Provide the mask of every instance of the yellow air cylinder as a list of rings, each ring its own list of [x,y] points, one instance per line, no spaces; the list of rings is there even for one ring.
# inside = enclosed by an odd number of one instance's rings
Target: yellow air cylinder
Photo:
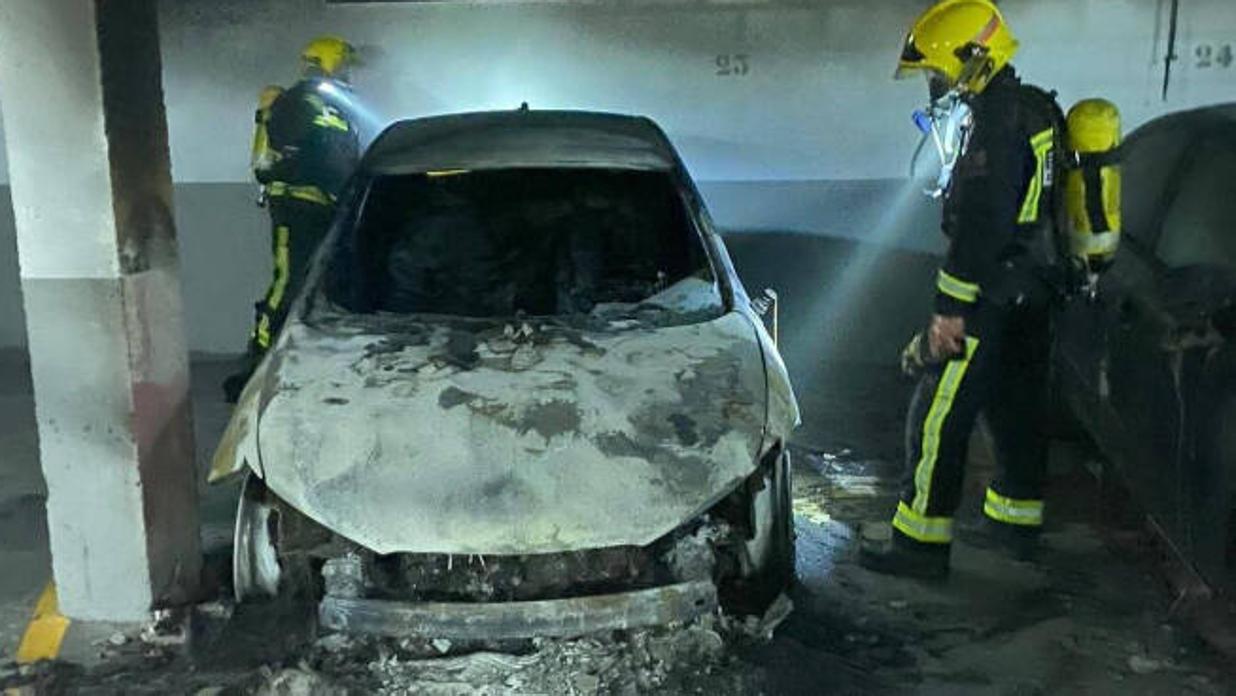
[[[260,92],[258,106],[255,112],[255,126],[251,156],[251,167],[256,172],[269,167],[278,156],[271,149],[267,132],[267,122],[269,118],[271,107],[284,90],[276,85],[268,85]]]
[[[1076,159],[1066,175],[1065,201],[1069,224],[1071,253],[1093,271],[1098,271],[1110,263],[1119,246],[1121,230],[1121,170],[1117,155],[1121,140],[1121,115],[1115,104],[1103,99],[1087,99],[1076,104],[1067,115],[1068,147]]]

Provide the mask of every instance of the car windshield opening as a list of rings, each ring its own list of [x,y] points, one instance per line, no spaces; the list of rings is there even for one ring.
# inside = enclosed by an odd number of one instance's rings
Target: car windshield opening
[[[326,279],[327,298],[349,311],[359,313],[432,314],[471,317],[551,316],[576,315],[652,306],[668,311],[694,311],[721,305],[702,243],[670,173],[559,167],[559,169],[523,169],[384,176],[373,179],[357,223],[338,238]]]

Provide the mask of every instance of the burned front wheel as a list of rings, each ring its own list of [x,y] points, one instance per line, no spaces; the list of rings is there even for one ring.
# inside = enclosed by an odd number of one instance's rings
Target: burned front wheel
[[[238,602],[277,597],[292,599],[316,599],[320,593],[319,564],[300,550],[311,545],[300,538],[306,536],[302,528],[318,530],[301,515],[281,502],[254,473],[248,472],[238,503],[234,535],[232,572],[234,597]]]
[[[238,504],[234,533],[232,572],[234,597],[238,603],[262,597],[272,597],[277,596],[282,573],[276,545],[277,521],[274,502],[261,479],[249,471],[244,482]]]
[[[746,530],[745,540],[731,548],[719,549],[719,593],[722,606],[728,613],[741,614],[761,613],[783,592],[789,588],[794,581],[796,557],[792,502],[792,470],[790,454],[779,448],[771,454],[759,471],[734,497],[735,505],[730,506],[729,512],[738,516]]]

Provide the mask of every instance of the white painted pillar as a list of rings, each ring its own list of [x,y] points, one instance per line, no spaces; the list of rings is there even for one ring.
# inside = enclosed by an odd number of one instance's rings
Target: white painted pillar
[[[0,4],[0,92],[33,377],[42,465],[49,493],[47,510],[54,570],[62,612],[76,619],[125,621],[146,618],[151,608],[191,600],[201,573],[187,359],[183,331],[155,0],[3,0]]]

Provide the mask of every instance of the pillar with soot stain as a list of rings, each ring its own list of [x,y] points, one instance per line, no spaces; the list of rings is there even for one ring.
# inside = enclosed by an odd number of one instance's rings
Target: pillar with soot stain
[[[36,404],[42,466],[49,492],[47,507],[54,571],[63,613],[78,619],[141,620],[155,607],[188,601],[196,591],[200,560],[188,373],[172,208],[172,193],[155,0],[39,0],[0,3],[0,109],[3,115]]]

